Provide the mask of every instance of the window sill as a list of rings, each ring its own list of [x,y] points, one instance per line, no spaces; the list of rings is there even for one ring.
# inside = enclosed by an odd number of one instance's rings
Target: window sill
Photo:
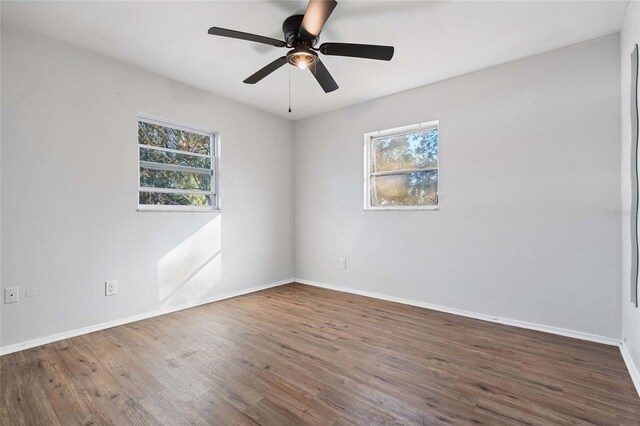
[[[438,206],[387,206],[385,207],[365,207],[364,210],[367,211],[436,211],[441,208]]]
[[[144,208],[140,207],[136,209],[136,212],[144,212],[142,213],[150,212],[154,212],[159,213],[168,212],[191,213],[221,213],[221,209],[191,209],[169,208]]]

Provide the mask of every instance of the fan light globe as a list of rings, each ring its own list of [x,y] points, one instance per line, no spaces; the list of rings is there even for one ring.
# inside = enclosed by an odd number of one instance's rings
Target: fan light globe
[[[316,62],[317,56],[314,52],[308,49],[299,47],[291,51],[287,54],[287,61],[290,65],[295,66],[302,70],[306,69],[310,67]]]

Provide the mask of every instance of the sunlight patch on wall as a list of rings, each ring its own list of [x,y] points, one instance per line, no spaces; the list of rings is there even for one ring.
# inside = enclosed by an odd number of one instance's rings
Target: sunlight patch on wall
[[[199,300],[211,295],[214,288],[221,282],[222,276],[221,249],[221,214],[217,216],[207,223],[161,258],[157,264],[159,284],[160,307],[165,308]]]

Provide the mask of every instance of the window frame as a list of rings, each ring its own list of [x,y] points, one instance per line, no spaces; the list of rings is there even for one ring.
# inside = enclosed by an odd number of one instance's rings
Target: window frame
[[[201,157],[210,158],[212,175],[211,184],[211,191],[187,190],[183,190],[160,188],[150,188],[140,186],[140,171],[141,165],[140,152],[140,148],[155,149],[189,155],[193,155],[186,151],[174,150],[167,148],[159,148],[149,145],[141,144],[137,138],[137,130],[136,134],[137,166],[137,207],[136,211],[141,212],[217,212],[221,211],[221,199],[219,183],[220,169],[220,137],[219,133],[209,129],[166,119],[142,113],[137,113],[136,128],[139,122],[143,122],[184,131],[210,137],[210,155],[200,154],[195,155]],[[178,205],[162,205],[140,204],[140,192],[192,193],[213,195],[215,202],[210,206]]]
[[[410,210],[436,211],[440,209],[440,172],[439,174],[441,156],[440,153],[440,135],[438,131],[438,165],[435,169],[438,177],[438,204],[425,206],[372,206],[371,201],[371,178],[374,176],[371,170],[371,141],[376,138],[400,135],[410,133],[414,133],[420,130],[439,129],[439,120],[425,122],[389,129],[366,133],[364,135],[364,211]],[[413,171],[417,171],[420,169],[406,169],[406,173]]]

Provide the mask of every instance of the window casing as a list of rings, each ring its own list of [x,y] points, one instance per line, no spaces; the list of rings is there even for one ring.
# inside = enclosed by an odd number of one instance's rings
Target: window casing
[[[437,210],[439,206],[438,190],[439,184],[439,121],[432,121],[398,128],[368,133],[364,137],[364,209],[369,210]]]
[[[218,210],[220,205],[218,183],[219,138],[215,132],[148,116],[138,114],[138,210],[165,211],[211,211]]]

